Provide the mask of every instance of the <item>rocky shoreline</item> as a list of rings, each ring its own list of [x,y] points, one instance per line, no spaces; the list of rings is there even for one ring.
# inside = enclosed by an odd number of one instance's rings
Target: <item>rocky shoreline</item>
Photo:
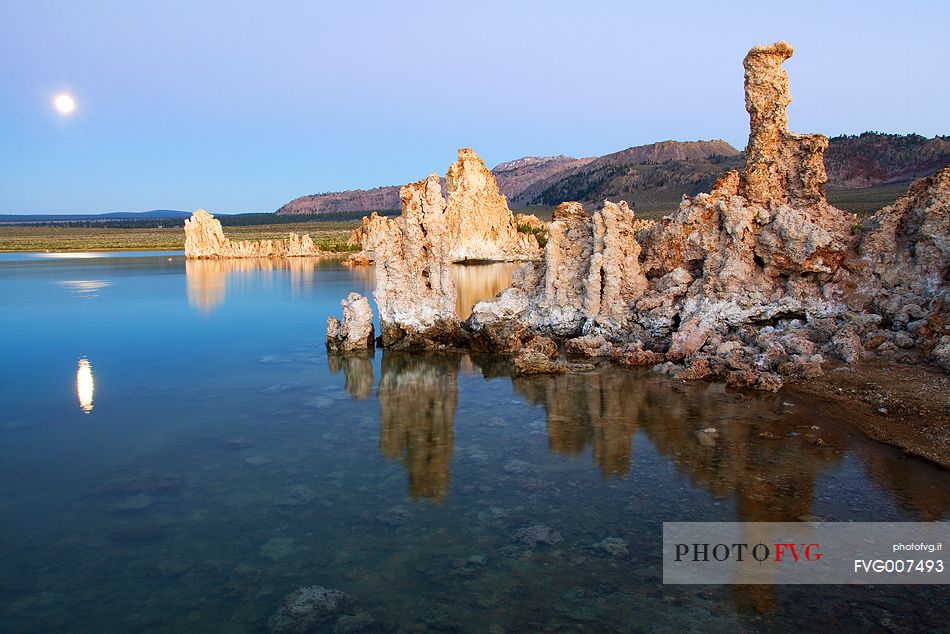
[[[793,393],[801,393],[817,398],[823,408],[827,407],[833,416],[840,416],[841,410],[848,411],[848,422],[868,437],[894,446],[906,452],[926,459],[950,470],[950,376],[943,370],[928,365],[896,364],[871,359],[852,364],[839,363],[827,368],[821,377],[792,381],[785,389]]]

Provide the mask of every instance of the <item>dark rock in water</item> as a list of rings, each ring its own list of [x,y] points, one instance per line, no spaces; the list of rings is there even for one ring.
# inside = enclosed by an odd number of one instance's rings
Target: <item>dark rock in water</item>
[[[517,530],[512,536],[512,540],[530,549],[536,548],[538,544],[554,545],[562,541],[562,537],[559,532],[543,524],[537,524]]]
[[[411,520],[413,515],[407,507],[400,505],[396,505],[377,515],[377,520],[386,525],[396,527],[405,525]]]
[[[167,493],[179,490],[182,486],[181,477],[165,474],[153,474],[131,478],[111,480],[96,488],[94,492],[101,495],[128,496],[139,494],[158,494]]]
[[[331,631],[333,623],[342,615],[350,610],[355,602],[351,596],[338,590],[328,589],[321,586],[306,586],[298,589],[285,597],[276,613],[268,620],[268,628],[271,633],[302,633]]]
[[[160,540],[164,535],[164,530],[161,526],[155,525],[136,525],[115,530],[110,533],[110,537],[115,543],[132,545],[149,543]]]
[[[625,557],[628,553],[628,549],[626,540],[614,537],[608,537],[601,541],[592,545],[592,549],[604,552],[614,557]]]
[[[364,611],[359,611],[353,614],[344,614],[338,618],[334,628],[334,634],[351,634],[365,631],[375,623],[373,617],[368,613]]]
[[[516,357],[514,361],[516,375],[551,374],[562,374],[566,372],[567,368],[566,364],[551,360],[545,354],[537,352],[529,352]]]

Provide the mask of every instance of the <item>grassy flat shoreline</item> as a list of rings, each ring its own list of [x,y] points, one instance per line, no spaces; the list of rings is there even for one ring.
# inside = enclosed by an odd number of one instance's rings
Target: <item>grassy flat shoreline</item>
[[[0,225],[0,252],[62,251],[169,250],[180,250],[184,248],[184,233],[182,227],[153,228],[120,228],[96,227]],[[242,240],[284,239],[289,232],[308,233],[321,248],[328,251],[347,252],[355,249],[346,244],[351,231],[359,225],[359,220],[327,220],[284,224],[229,226],[224,228],[225,235],[233,241]],[[828,201],[837,207],[866,216],[891,203],[906,192],[908,184],[904,183],[863,189],[827,191]],[[638,217],[657,220],[676,209],[679,197],[675,200],[653,201],[649,199],[642,200],[634,210]],[[551,208],[534,207],[516,212],[533,213],[546,220],[550,219]]]
[[[184,250],[184,233],[182,227],[154,228],[95,228],[48,225],[40,226],[6,225],[0,227],[0,252],[56,251],[60,252],[81,251],[150,250]],[[346,243],[351,232],[359,223],[355,221],[326,221],[316,222],[268,225],[233,226],[225,228],[225,235],[233,241],[246,240],[279,239],[286,238],[289,232],[308,233],[323,250],[344,252],[353,250]]]

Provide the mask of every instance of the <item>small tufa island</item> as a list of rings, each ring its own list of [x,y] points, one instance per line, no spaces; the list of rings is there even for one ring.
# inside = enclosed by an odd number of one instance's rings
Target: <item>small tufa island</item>
[[[916,182],[904,197],[865,220],[829,205],[824,194],[826,136],[789,133],[786,110],[791,100],[787,73],[780,67],[794,52],[786,42],[752,48],[744,60],[746,108],[751,118],[745,172],[727,171],[706,194],[683,198],[678,210],[656,223],[639,221],[625,203],[606,202],[590,216],[579,202],[563,203],[555,209],[543,252],[530,232],[520,234],[491,174],[471,150],[462,150],[446,176],[447,199],[437,175],[401,188],[402,215],[392,220],[374,215],[365,219],[355,238],[364,246],[364,261],[375,260],[381,346],[393,349],[464,349],[517,355],[515,367],[524,372],[563,372],[570,369],[559,356],[607,357],[624,366],[648,366],[681,379],[719,378],[731,386],[777,391],[786,377],[806,378],[822,375],[827,356],[853,362],[865,356],[935,363],[950,371],[950,166]],[[516,271],[511,288],[475,306],[472,317],[461,323],[454,310],[455,290],[448,266],[455,261],[495,259],[533,260]],[[365,310],[346,310],[362,299],[352,293],[344,304],[344,322],[331,320],[327,344],[337,348],[354,331],[367,346]],[[348,316],[359,315],[361,323],[347,324]]]
[[[308,234],[299,235],[292,232],[284,240],[237,241],[233,242],[224,236],[221,222],[203,209],[198,209],[184,222],[185,240],[185,258],[190,259],[284,257],[319,256],[332,255],[316,246]]]

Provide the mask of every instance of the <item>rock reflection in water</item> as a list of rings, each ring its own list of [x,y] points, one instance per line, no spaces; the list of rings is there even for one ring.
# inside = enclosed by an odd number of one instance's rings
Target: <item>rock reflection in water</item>
[[[262,258],[190,259],[185,261],[186,282],[189,305],[202,314],[209,314],[226,300],[228,283],[236,278],[246,278],[253,274],[270,273],[277,271],[289,271],[291,290],[295,298],[308,297],[312,294],[316,270],[323,266],[332,266],[336,263],[315,257],[291,257],[289,258]],[[364,275],[371,276],[371,272],[354,269],[352,275]]]
[[[374,349],[358,350],[339,353],[328,353],[328,368],[335,375],[342,370],[344,375],[344,389],[356,400],[363,400],[371,396],[375,379],[372,361],[374,356]]]
[[[450,463],[454,445],[454,418],[458,400],[457,380],[461,357],[411,354],[383,351],[378,396],[380,407],[380,451],[388,459],[401,459],[408,473],[410,495],[414,498],[426,498],[441,502],[446,498],[450,477]]]
[[[868,476],[918,521],[940,521],[950,513],[950,492],[938,472],[922,461],[901,460],[897,452],[854,436],[848,427],[831,421],[841,420],[843,413],[812,399],[804,400],[787,391],[780,394],[745,394],[728,390],[721,384],[683,384],[646,371],[631,371],[604,364],[591,372],[511,378],[515,393],[545,410],[549,450],[554,454],[581,455],[590,445],[593,461],[604,477],[638,478],[632,463],[635,442],[650,443],[644,454],[662,456],[695,485],[722,500],[734,504],[735,520],[743,522],[742,542],[758,543],[757,522],[800,522],[817,519],[814,514],[830,504],[833,510],[847,506],[848,484],[827,488],[847,468],[845,455],[862,463]],[[511,361],[500,356],[413,354],[383,351],[378,396],[380,407],[380,450],[386,458],[402,460],[408,473],[410,496],[444,502],[448,490],[460,370],[480,372],[485,379],[512,376]],[[760,585],[735,585],[729,591],[736,607],[743,612],[765,614],[780,608],[781,590],[764,579]],[[369,374],[364,364],[342,364],[348,384],[365,383]],[[729,518],[731,505],[722,505]]]
[[[638,414],[642,408],[645,391],[629,385],[629,374],[613,371],[598,371],[589,373],[569,374],[546,377],[520,377],[513,379],[514,390],[523,395],[530,403],[542,405],[546,409],[549,447],[553,452],[575,455],[583,451],[588,443],[592,443],[594,460],[604,475],[625,475],[631,467],[632,437],[637,428]]]
[[[451,270],[457,293],[456,302],[456,311],[459,318],[464,320],[471,315],[472,309],[477,302],[494,298],[497,294],[511,286],[512,273],[521,263],[492,263],[490,264],[478,264],[456,265],[452,266]]]
[[[336,262],[322,258],[300,257],[282,258],[190,259],[185,261],[186,283],[189,304],[201,314],[210,314],[226,300],[229,282],[262,272],[289,271],[292,291],[295,297],[307,297],[311,294],[317,269],[326,266],[337,266]],[[500,292],[510,287],[512,273],[520,263],[492,263],[484,264],[452,265],[451,269],[457,290],[456,309],[460,319],[466,319],[477,302],[493,298]],[[368,289],[375,285],[375,271],[373,266],[348,267],[347,274],[352,277],[361,279]]]
[[[946,517],[950,508],[950,492],[938,480],[936,472],[920,461],[916,470],[884,448],[850,443],[846,430],[838,425],[813,424],[841,417],[839,413],[796,412],[788,394],[757,395],[751,400],[716,383],[683,385],[655,375],[602,366],[592,373],[513,378],[514,388],[531,402],[545,407],[550,450],[575,456],[591,443],[593,458],[604,475],[624,475],[630,470],[632,434],[641,429],[655,449],[674,463],[690,480],[719,498],[735,500],[736,519],[743,522],[743,543],[758,543],[757,522],[795,522],[813,519],[816,485],[822,474],[836,471],[846,451],[853,450],[864,463],[868,475],[922,521],[935,521]],[[775,585],[734,585],[733,600],[740,610],[762,614],[774,610],[778,602]],[[499,375],[504,366],[495,361],[487,365],[491,375]]]
[[[590,372],[511,378],[515,392],[545,409],[549,450],[555,453],[578,456],[591,444],[593,460],[604,476],[631,476],[634,435],[640,430],[651,445],[696,484],[719,498],[735,500],[737,519],[748,522],[801,521],[812,517],[816,482],[821,475],[838,469],[844,455],[853,451],[870,478],[879,483],[899,504],[923,521],[938,521],[950,513],[950,493],[925,462],[906,462],[886,447],[851,438],[846,427],[826,422],[840,417],[841,412],[825,411],[817,403],[789,403],[790,393],[747,395],[727,390],[721,383],[684,384],[647,372],[629,371],[605,364]],[[379,386],[381,451],[386,457],[404,459],[410,478],[410,494],[444,500],[449,480],[449,465],[453,447],[453,422],[458,399],[457,379],[461,366],[478,370],[486,379],[512,375],[511,361],[499,356],[418,354],[383,351]],[[347,391],[356,398],[367,398],[373,381],[371,356],[330,359],[331,369],[344,371]]]

